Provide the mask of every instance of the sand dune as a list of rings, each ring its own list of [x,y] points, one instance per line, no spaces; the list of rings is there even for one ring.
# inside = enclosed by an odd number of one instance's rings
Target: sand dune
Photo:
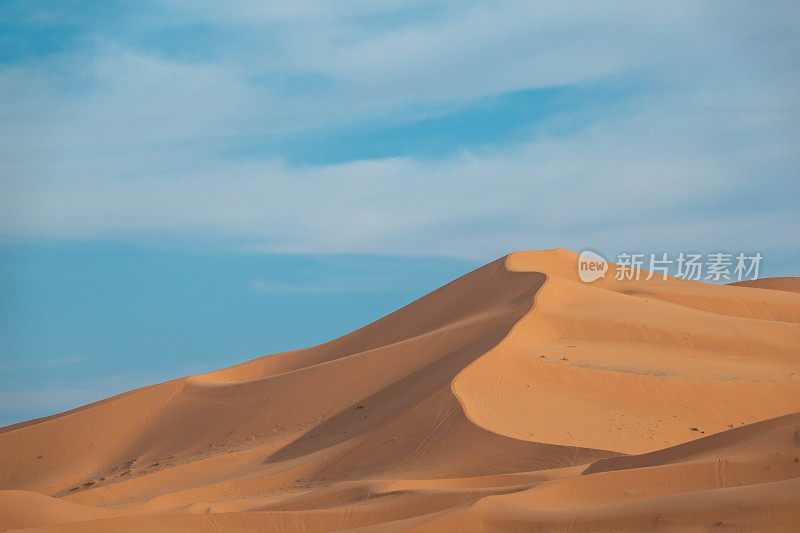
[[[736,286],[742,286],[762,288],[795,292],[800,292],[800,277],[783,277],[779,278],[763,278],[755,280],[750,280],[732,283],[729,285]]]
[[[564,250],[514,253],[480,268],[368,326],[321,346],[259,358],[230,368],[139,389],[65,413],[0,429],[0,528],[28,528],[32,531],[225,531],[268,530],[495,531],[633,529],[800,528],[800,296],[796,278],[776,278],[726,286],[672,279],[614,281],[614,264],[606,278],[587,285],[577,278],[577,254]]]

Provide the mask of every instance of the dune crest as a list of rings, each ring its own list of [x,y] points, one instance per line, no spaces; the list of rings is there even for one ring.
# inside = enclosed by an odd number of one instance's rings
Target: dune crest
[[[788,282],[725,286],[673,279],[616,281],[613,264],[604,280],[581,283],[574,251],[516,252],[469,273],[384,318],[340,338],[315,347],[262,357],[223,370],[138,389],[73,411],[0,429],[0,527],[48,531],[167,530],[184,531],[250,529],[326,531],[363,528],[392,530],[550,530],[568,522],[574,529],[672,527],[758,524],[771,527],[799,525],[800,435],[800,349],[800,296]]]

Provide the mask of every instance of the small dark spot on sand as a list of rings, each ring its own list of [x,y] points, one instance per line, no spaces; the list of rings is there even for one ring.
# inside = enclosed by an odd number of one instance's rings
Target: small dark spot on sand
[[[89,487],[95,484],[95,482],[93,481],[89,481],[85,483],[84,482],[82,486],[85,487]]]
[[[690,430],[693,431],[697,432],[700,431],[697,427],[691,427]]]
[[[360,409],[364,408],[364,405],[359,405],[354,408],[356,409]]]

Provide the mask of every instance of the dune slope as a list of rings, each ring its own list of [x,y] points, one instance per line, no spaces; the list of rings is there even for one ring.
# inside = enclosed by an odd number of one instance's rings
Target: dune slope
[[[259,358],[230,368],[139,389],[68,412],[0,429],[0,527],[53,531],[347,530],[528,530],[732,526],[800,527],[800,374],[800,296],[789,282],[725,286],[671,279],[616,281],[613,264],[606,278],[587,285],[577,278],[577,254],[564,250],[514,253],[472,272],[368,326],[321,346]]]

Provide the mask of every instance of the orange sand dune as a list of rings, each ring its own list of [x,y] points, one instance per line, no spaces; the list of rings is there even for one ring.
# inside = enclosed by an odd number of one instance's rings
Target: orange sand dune
[[[744,286],[796,292],[800,292],[800,277],[782,277],[780,278],[763,278],[755,280],[750,280],[732,283],[729,285],[738,286]]]
[[[356,529],[390,531],[524,531],[629,529],[800,528],[800,297],[790,277],[724,286],[673,279],[615,281],[613,264],[605,278],[589,284],[578,281],[577,254],[564,250],[513,253],[460,278],[373,324],[321,346],[259,358],[227,369],[139,389],[65,413],[0,429],[0,528],[27,528],[32,531],[326,531]]]

